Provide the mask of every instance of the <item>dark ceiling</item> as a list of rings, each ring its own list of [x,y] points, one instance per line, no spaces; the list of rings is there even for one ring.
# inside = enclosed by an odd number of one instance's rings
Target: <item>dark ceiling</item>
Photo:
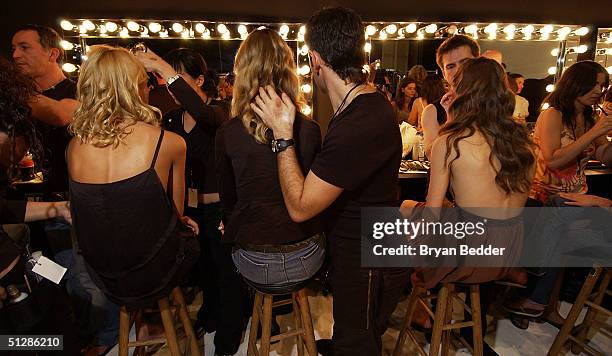
[[[361,14],[364,20],[373,21],[381,20],[406,21],[417,20],[432,21],[484,21],[583,24],[589,24],[601,26],[612,26],[612,21],[610,0],[591,0],[586,3],[564,0],[514,0],[510,1],[482,0],[422,0],[418,1],[406,0],[309,1],[289,0],[202,0],[198,1],[190,0],[78,0],[6,0],[0,15],[0,33],[6,34],[0,40],[2,52],[6,53],[10,39],[8,38],[16,26],[27,23],[51,24],[57,27],[58,19],[63,17],[124,18],[165,18],[169,19],[192,18],[231,21],[304,21],[315,11],[325,6],[340,5],[351,7]]]

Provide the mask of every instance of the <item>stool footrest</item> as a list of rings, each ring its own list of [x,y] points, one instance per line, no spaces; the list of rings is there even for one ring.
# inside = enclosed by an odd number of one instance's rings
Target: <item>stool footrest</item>
[[[604,354],[595,349],[589,345],[586,344],[577,338],[570,334],[568,338],[575,343],[579,345],[583,348],[587,350],[590,354],[595,355],[599,355],[603,356]]]
[[[472,321],[469,321],[465,322],[461,322],[444,325],[443,328],[444,331],[451,330],[459,329],[467,327],[472,327],[474,326],[474,322]]]
[[[586,301],[585,304],[586,305],[597,310],[598,311],[603,313],[607,316],[609,317],[612,316],[612,312],[603,307],[602,307],[599,305],[590,301]]]
[[[301,334],[304,333],[304,329],[300,328],[300,329],[293,330],[277,335],[274,336],[270,338],[270,341],[273,342],[279,341],[287,338],[296,336]]]
[[[129,348],[130,347],[147,346],[158,344],[165,344],[166,342],[166,338],[155,338],[157,339],[153,339],[142,341],[132,341],[128,343]]]
[[[283,300],[271,303],[273,308],[276,307],[292,304],[292,299],[286,299],[288,300]]]

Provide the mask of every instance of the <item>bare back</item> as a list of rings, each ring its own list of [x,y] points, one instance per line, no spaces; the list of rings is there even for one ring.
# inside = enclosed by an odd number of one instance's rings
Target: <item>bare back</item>
[[[461,156],[452,163],[450,184],[457,205],[467,210],[471,207],[523,208],[528,196],[528,192],[520,193],[513,192],[508,195],[495,181],[496,173],[489,160],[491,149],[482,135],[478,131],[472,136],[459,142]],[[495,158],[492,163],[499,169],[501,163]],[[498,218],[508,218],[513,216],[497,217]]]
[[[80,143],[74,138],[70,143],[66,152],[69,176],[74,182],[93,184],[104,184],[116,182],[130,178],[147,171],[151,166],[157,143],[160,136],[160,128],[144,123],[137,123],[130,127],[131,131],[124,139],[124,143],[115,148],[111,146],[99,148],[89,144]],[[186,147],[183,139],[174,133],[166,132],[164,136],[154,168],[166,192],[169,188],[177,209],[182,213],[184,198],[184,172]],[[168,184],[171,178],[172,187]]]

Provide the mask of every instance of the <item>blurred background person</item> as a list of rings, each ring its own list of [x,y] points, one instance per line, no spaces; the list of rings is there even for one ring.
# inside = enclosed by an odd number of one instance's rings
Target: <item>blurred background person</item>
[[[398,124],[400,124],[403,122],[408,122],[408,118],[413,106],[413,104],[418,97],[416,81],[409,77],[406,77],[400,81],[400,82],[395,100],[393,102],[396,113]]]

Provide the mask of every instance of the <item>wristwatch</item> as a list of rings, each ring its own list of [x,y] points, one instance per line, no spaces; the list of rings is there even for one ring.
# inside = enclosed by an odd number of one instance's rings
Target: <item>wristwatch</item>
[[[277,153],[281,152],[285,150],[289,147],[294,145],[295,143],[294,139],[273,139],[270,145],[272,150],[272,152]]]
[[[170,85],[175,81],[180,78],[180,74],[177,74],[173,76],[166,79],[166,85]]]

